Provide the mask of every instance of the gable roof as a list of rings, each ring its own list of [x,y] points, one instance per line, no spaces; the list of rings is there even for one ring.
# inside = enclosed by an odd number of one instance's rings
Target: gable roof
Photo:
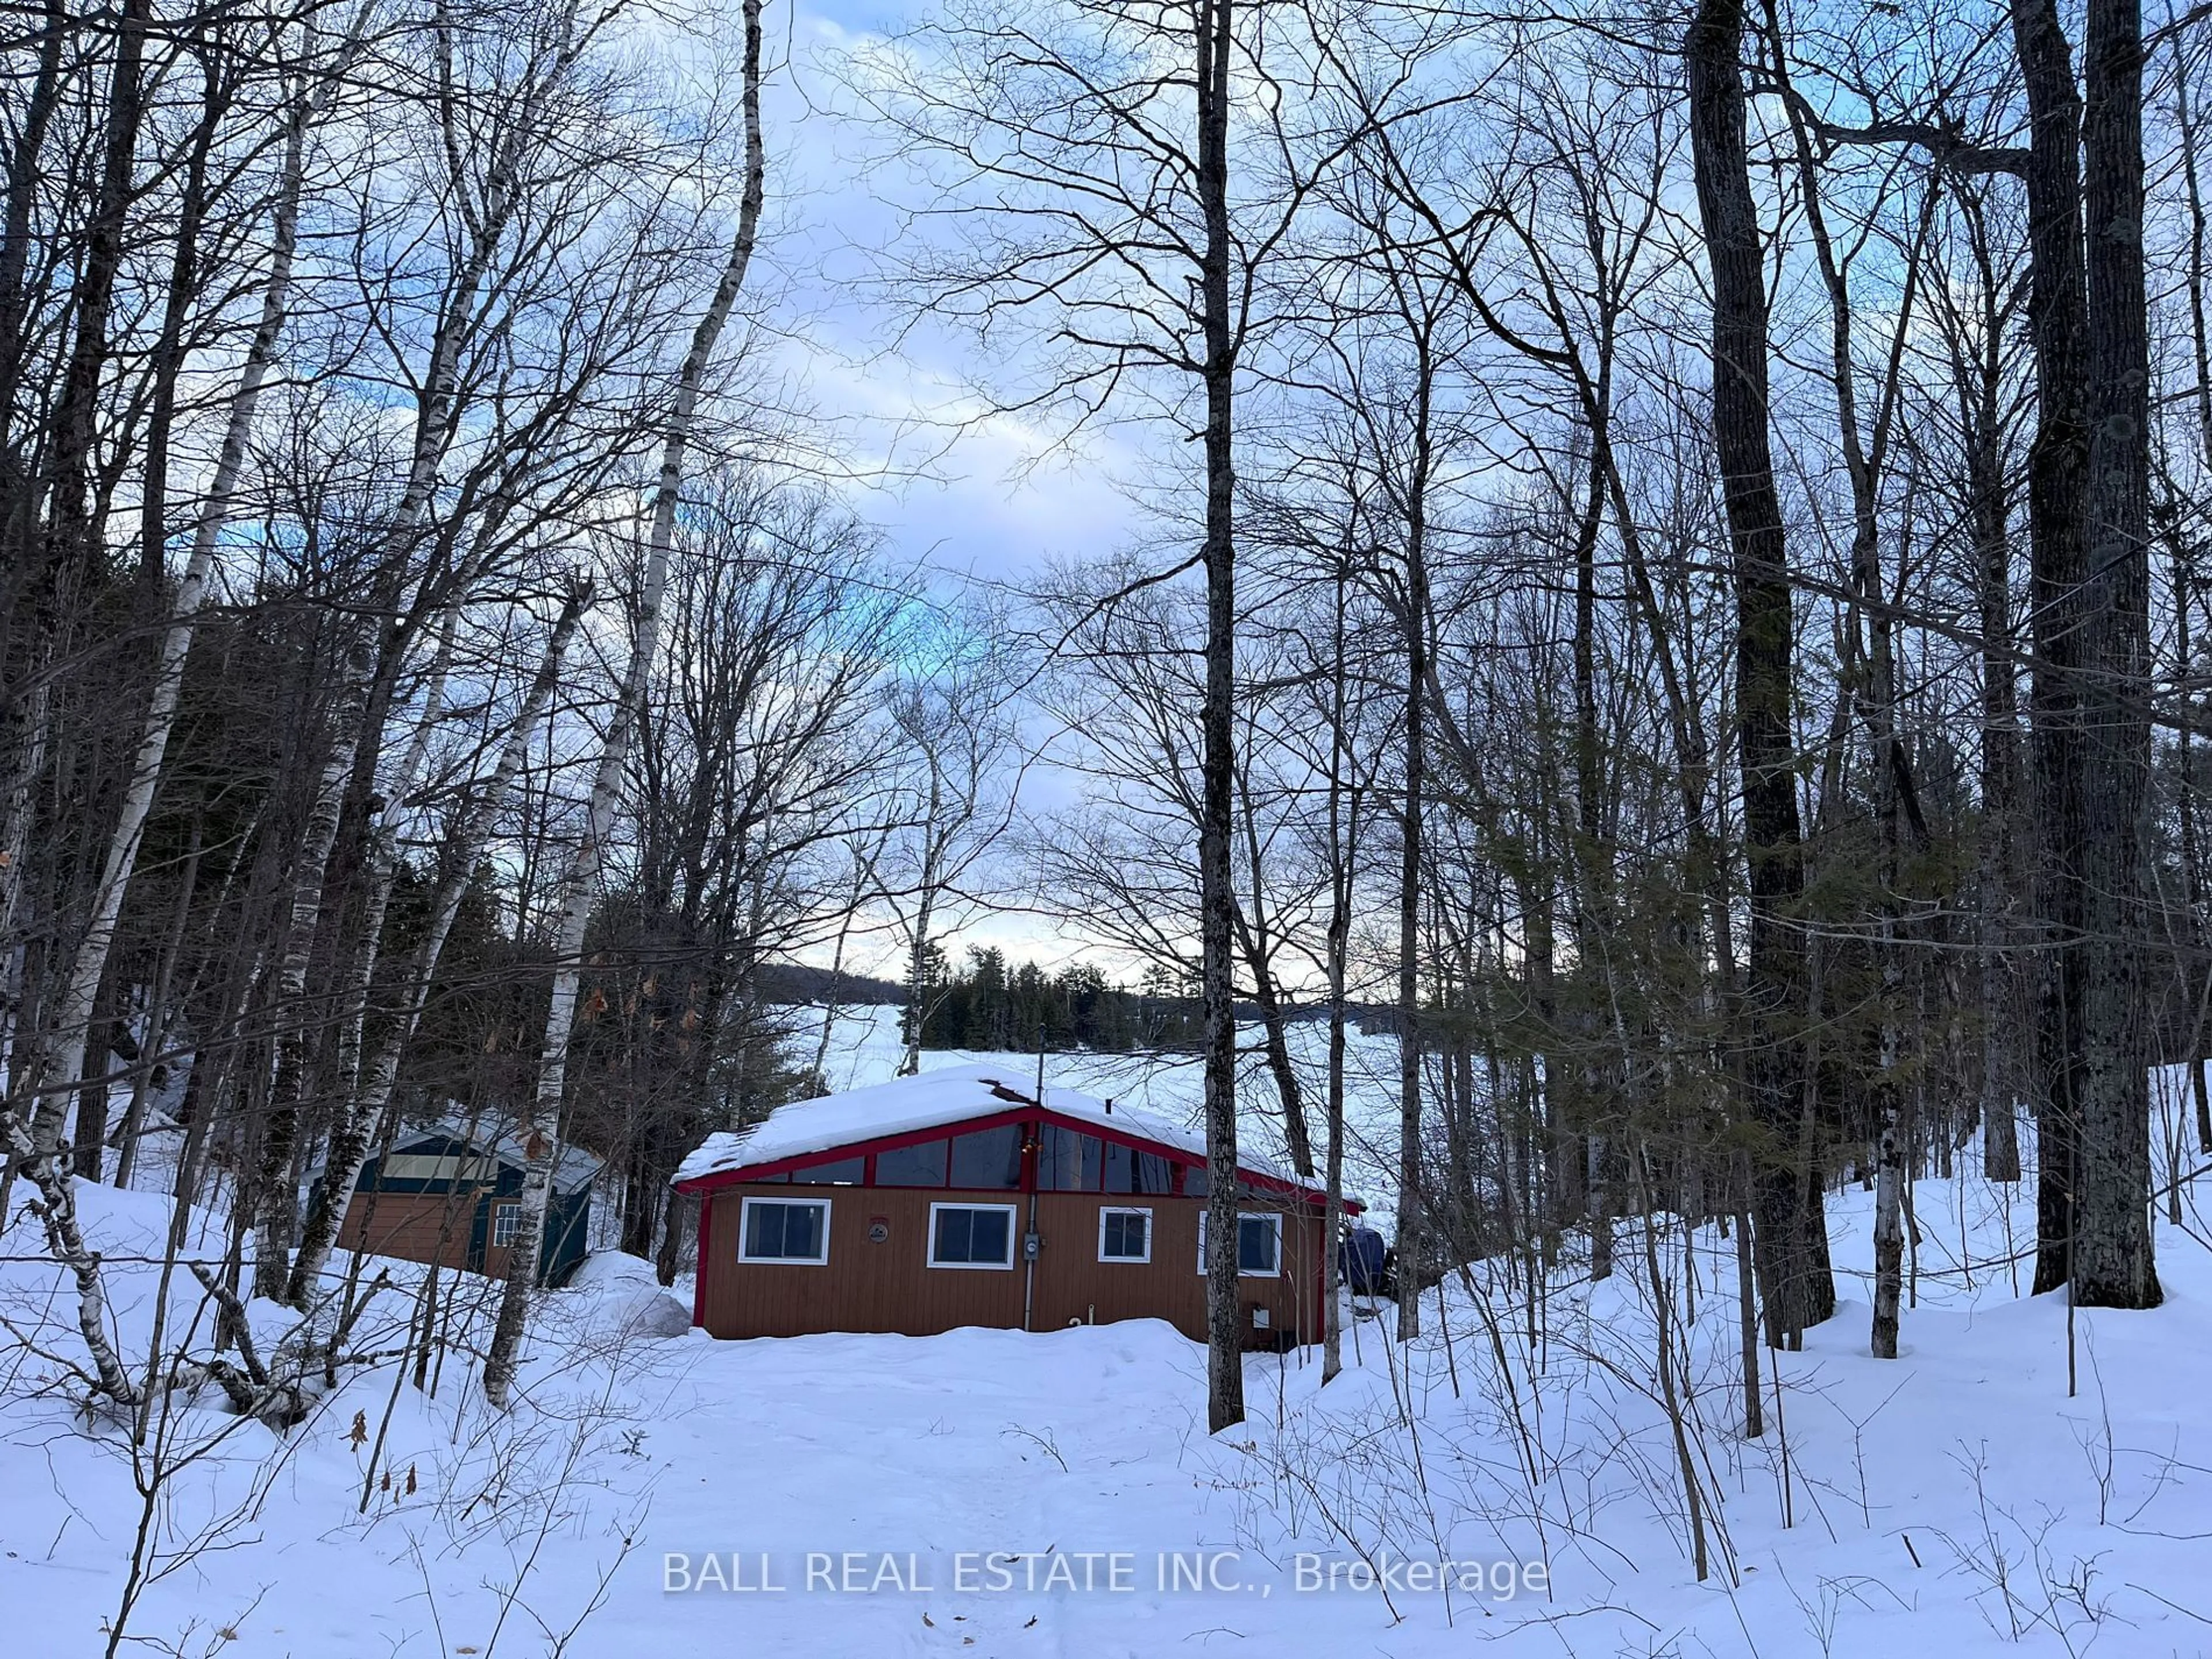
[[[1020,1081],[1010,1068],[987,1063],[950,1066],[777,1108],[763,1121],[747,1129],[714,1134],[682,1161],[672,1183],[685,1190],[719,1176],[714,1185],[740,1177],[740,1172],[860,1144],[910,1135],[1028,1108],[1079,1127],[1139,1142],[1200,1162],[1206,1158],[1205,1136],[1199,1130],[1073,1090],[1047,1085],[1039,1102],[1035,1081]],[[1267,1158],[1244,1155],[1238,1161],[1243,1173],[1319,1198],[1326,1189]]]
[[[427,1122],[401,1129],[388,1149],[392,1154],[434,1151],[442,1153],[465,1148],[465,1156],[490,1157],[501,1164],[518,1169],[527,1167],[527,1139],[511,1125],[489,1123],[479,1116],[471,1123],[471,1115],[453,1102],[447,1113]],[[588,1187],[603,1168],[603,1160],[579,1146],[565,1144],[558,1147],[551,1177],[552,1189],[565,1195]],[[364,1166],[364,1178],[371,1167],[380,1167],[385,1148],[373,1150]],[[319,1153],[307,1172],[310,1179],[319,1178],[324,1168],[324,1155]]]

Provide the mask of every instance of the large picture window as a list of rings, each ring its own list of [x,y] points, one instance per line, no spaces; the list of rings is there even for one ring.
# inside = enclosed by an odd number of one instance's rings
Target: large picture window
[[[743,1199],[738,1260],[748,1262],[773,1262],[822,1265],[828,1261],[830,1200],[824,1199],[746,1198]]]
[[[1021,1186],[1022,1127],[1011,1123],[954,1136],[951,1141],[950,1185],[957,1189],[1016,1190]]]
[[[1103,1189],[1105,1193],[1121,1194],[1166,1194],[1172,1191],[1173,1164],[1167,1158],[1110,1141],[1105,1144]]]
[[[1276,1212],[1243,1213],[1238,1215],[1238,1273],[1245,1277],[1277,1277],[1280,1275],[1282,1216]],[[1206,1273],[1209,1215],[1200,1213],[1198,1272]]]
[[[885,1151],[876,1154],[876,1184],[882,1187],[944,1187],[946,1183],[948,1142],[940,1138]]]
[[[1101,1210],[1098,1258],[1101,1262],[1147,1263],[1151,1261],[1152,1212],[1148,1208],[1107,1208]]]
[[[1048,1123],[1040,1138],[1037,1185],[1041,1190],[1094,1192],[1100,1191],[1103,1146],[1100,1139]]]
[[[928,1265],[933,1267],[1010,1270],[1013,1265],[1013,1247],[1016,1206],[1010,1205],[969,1206],[939,1203],[932,1205]]]

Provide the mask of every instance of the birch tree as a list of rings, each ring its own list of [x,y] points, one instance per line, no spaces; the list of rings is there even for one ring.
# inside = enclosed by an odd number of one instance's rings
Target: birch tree
[[[588,600],[587,586],[573,586],[550,633],[541,665],[526,693],[494,766],[443,838],[427,930],[407,964],[399,987],[399,1011],[372,1050],[329,1140],[324,1173],[310,1206],[288,1281],[286,1299],[305,1312],[318,1295],[321,1277],[392,1098],[402,1060],[420,1023],[444,949],[471,881],[559,685],[563,662]],[[353,1041],[358,1044],[368,987],[358,986],[359,1006],[349,1013]],[[389,902],[389,871],[383,872],[379,889]],[[380,931],[382,903],[371,925]]]
[[[559,1146],[565,1074],[582,965],[584,938],[629,744],[655,655],[661,604],[694,422],[718,340],[738,299],[754,253],[764,193],[765,159],[761,123],[762,0],[744,0],[742,91],[744,136],[744,181],[733,240],[714,295],[696,327],[679,374],[653,501],[645,567],[625,677],[613,708],[589,798],[588,818],[565,878],[556,940],[554,979],[539,1060],[538,1083],[524,1130],[527,1159],[510,1265],[482,1379],[486,1397],[495,1409],[505,1410],[510,1402],[520,1346],[538,1282],[545,1213]]]

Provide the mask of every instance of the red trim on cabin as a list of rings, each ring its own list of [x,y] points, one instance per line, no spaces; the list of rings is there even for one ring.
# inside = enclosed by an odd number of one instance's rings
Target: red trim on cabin
[[[1203,1155],[1139,1134],[1102,1126],[1089,1120],[1069,1115],[1048,1108],[1037,1108],[1040,1117],[1057,1126],[1108,1142],[1118,1144],[1135,1151],[1161,1156],[1179,1165],[1190,1165],[1194,1160],[1202,1165]]]
[[[1203,1167],[1202,1156],[1186,1149],[1024,1101],[1022,1106],[885,1136],[868,1138],[786,1158],[732,1167],[678,1183],[679,1192],[704,1194],[721,1188],[829,1163],[863,1159],[863,1186],[874,1185],[874,1158],[881,1152],[1012,1123],[1044,1121],[1137,1151],[1161,1156],[1185,1167]],[[1325,1195],[1297,1183],[1239,1164],[1239,1179],[1255,1189],[1297,1197],[1318,1206],[1325,1203]],[[1024,1146],[1023,1192],[1036,1190],[1036,1147]],[[1342,1201],[1347,1213],[1360,1214],[1364,1206],[1348,1198]],[[995,1085],[991,1092],[1003,1098],[1023,1099]]]
[[[875,1154],[961,1133],[1032,1120],[1039,1109],[1030,1105],[914,1131],[861,1139],[781,1159],[740,1165],[698,1176],[678,1184],[678,1191],[700,1193],[826,1163],[847,1161],[857,1157],[871,1160]]]
[[[714,1194],[701,1194],[698,1211],[696,1262],[695,1274],[695,1296],[692,1325],[703,1328],[705,1303],[710,1258],[711,1218],[714,1202]]]

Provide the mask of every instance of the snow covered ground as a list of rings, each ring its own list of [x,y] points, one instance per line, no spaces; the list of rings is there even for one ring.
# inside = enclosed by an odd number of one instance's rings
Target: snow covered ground
[[[1970,1176],[1918,1185],[1916,1293],[1897,1362],[1867,1358],[1870,1197],[1847,1190],[1831,1215],[1845,1307],[1767,1377],[1765,1437],[1740,1436],[1732,1245],[1662,1223],[1650,1242],[1681,1346],[1680,1433],[1664,1407],[1643,1227],[1624,1224],[1615,1277],[1600,1286],[1564,1261],[1536,1310],[1499,1267],[1427,1299],[1428,1334],[1407,1350],[1387,1340],[1388,1318],[1353,1322],[1342,1377],[1322,1389],[1316,1353],[1248,1361],[1249,1424],[1215,1440],[1204,1433],[1202,1352],[1157,1322],[1054,1332],[712,1342],[637,1265],[603,1258],[550,1303],[514,1413],[488,1414],[462,1352],[422,1392],[390,1362],[354,1367],[289,1435],[222,1414],[218,1395],[167,1420],[164,1479],[115,1423],[87,1420],[33,1348],[0,1348],[0,1604],[9,1610],[0,1653],[68,1658],[105,1650],[143,1527],[148,1543],[124,1651],[246,1656],[641,1655],[1458,1655],[1479,1642],[1514,1655],[2197,1654],[2212,1650],[2212,1231],[2193,1209],[2157,1230],[2167,1305],[2148,1316],[2081,1311],[2070,1324],[2063,1298],[2023,1297],[2028,1200]],[[85,1213],[109,1261],[125,1346],[143,1352],[155,1268],[167,1206],[153,1195],[85,1188]],[[0,1263],[0,1314],[65,1358],[74,1311],[21,1221]],[[380,1301],[358,1346],[398,1346],[412,1269]],[[1710,1571],[1697,1582],[1681,1460],[1692,1465]],[[264,1345],[281,1338],[280,1310],[256,1308]]]

